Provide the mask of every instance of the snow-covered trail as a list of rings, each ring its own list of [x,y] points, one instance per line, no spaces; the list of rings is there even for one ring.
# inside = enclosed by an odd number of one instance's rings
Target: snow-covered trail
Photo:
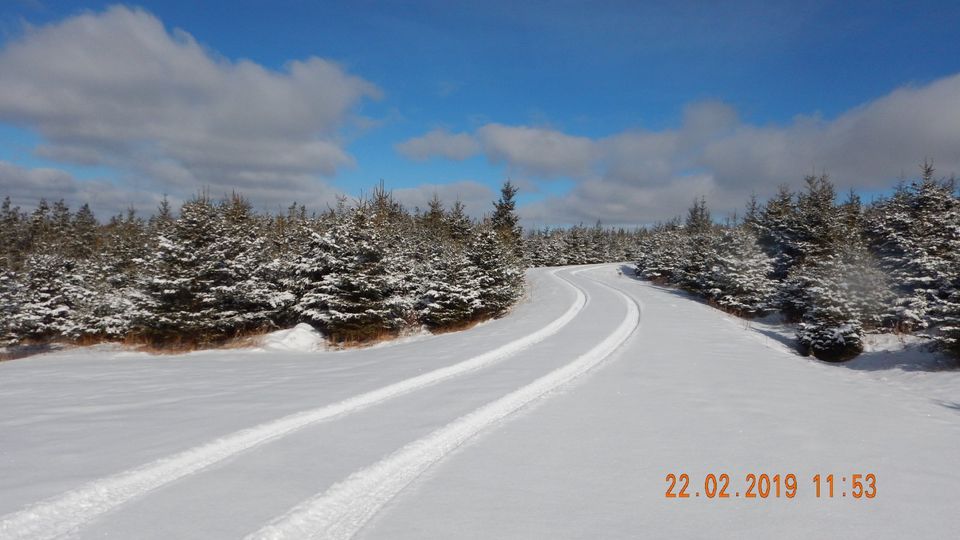
[[[200,537],[200,533],[227,538],[241,537],[257,529],[303,500],[413,441],[567,363],[590,349],[622,321],[625,308],[613,303],[618,301],[615,293],[587,280],[576,279],[589,298],[586,308],[563,330],[582,337],[576,342],[553,338],[530,348],[509,361],[394,399],[390,403],[309,427],[291,435],[262,446],[132,501],[86,527],[82,537],[116,536],[136,529],[140,538]],[[175,523],[166,518],[172,515],[179,516]]]
[[[960,412],[881,381],[876,376],[801,358],[775,343],[769,346],[741,321],[689,299],[685,295],[599,269],[586,273],[643,300],[643,324],[607,365],[570,391],[547,401],[457,452],[418,478],[363,529],[357,538],[704,538],[950,538],[960,529],[956,493],[960,480],[956,459],[960,441]],[[796,498],[744,498],[748,473],[797,474],[799,488]],[[730,499],[696,498],[708,473],[731,475]],[[875,473],[879,492],[874,500],[851,497],[851,474]],[[666,474],[690,474],[690,499],[666,498]],[[836,496],[816,498],[812,476],[835,474]],[[957,380],[953,372],[941,375]]]
[[[162,538],[317,537],[413,538],[738,537],[947,537],[960,525],[951,496],[960,478],[953,461],[960,443],[960,412],[858,372],[814,362],[766,344],[742,323],[676,293],[616,275],[616,264],[597,267],[530,270],[531,298],[507,317],[464,331],[371,349],[332,353],[217,351],[159,358],[93,348],[0,364],[0,522],[0,537]],[[796,473],[801,483],[797,499],[665,499],[667,473],[686,473],[699,481],[708,473],[726,472],[741,489],[745,473]],[[816,474],[876,473],[880,491],[875,500],[815,499],[810,477]],[[61,500],[101,481],[94,495],[40,516],[33,530],[10,518],[33,503]],[[159,484],[142,475],[118,499],[108,483],[149,464],[187,455],[192,450],[213,461],[174,459],[175,470],[153,469]],[[558,330],[501,358],[491,352],[550,328]],[[309,416],[365,396],[383,397],[326,417]],[[498,359],[447,377],[432,376],[477,357]],[[642,326],[631,329],[633,300],[642,304]]]
[[[240,350],[202,352],[175,356],[154,356],[95,347],[0,363],[0,516],[21,508],[25,502],[46,499],[82,485],[86,481],[101,478],[154,461],[256,425],[356,396],[490,351],[500,345],[530,335],[562,317],[578,299],[568,284],[540,270],[530,272],[531,298],[517,306],[510,316],[461,332],[435,336],[387,346],[341,352],[278,353]],[[20,471],[32,472],[26,479]]]
[[[324,406],[296,413],[237,432],[137,468],[95,481],[57,497],[31,506],[19,512],[0,518],[0,534],[5,538],[54,538],[74,530],[89,521],[123,503],[259,445],[288,435],[307,426],[348,414],[471,372],[496,364],[557,333],[583,309],[587,299],[582,290],[560,277],[575,294],[573,302],[563,314],[538,330],[510,341],[474,357]],[[557,271],[550,271],[550,276],[556,276]]]
[[[410,443],[388,457],[353,474],[348,478],[315,497],[305,501],[248,538],[252,540],[315,538],[350,539],[384,505],[424,471],[484,429],[507,417],[537,399],[541,398],[583,375],[601,363],[625,341],[639,324],[640,314],[636,302],[621,293],[626,306],[626,313],[620,324],[601,342],[569,363],[437,430],[426,437]]]

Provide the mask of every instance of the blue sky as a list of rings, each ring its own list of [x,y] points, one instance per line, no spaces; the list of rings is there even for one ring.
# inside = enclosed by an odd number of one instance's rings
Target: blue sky
[[[943,175],[960,171],[960,47],[960,4],[953,2],[670,2],[449,2],[173,1],[133,3],[14,0],[0,6],[0,188],[28,207],[40,195],[92,202],[104,213],[133,204],[148,211],[161,192],[179,200],[206,186],[215,192],[237,187],[264,208],[277,208],[293,198],[319,207],[337,191],[356,195],[381,179],[411,206],[438,192],[445,200],[460,196],[476,214],[485,211],[498,185],[508,176],[520,184],[527,224],[590,222],[649,223],[679,213],[696,194],[706,194],[720,214],[737,208],[751,191],[766,196],[780,183],[800,184],[804,173],[826,170],[841,186],[881,194],[899,174],[913,175],[918,162],[931,156]],[[210,104],[225,95],[237,104],[212,115]],[[322,59],[295,77],[289,63]],[[55,61],[87,50],[71,63]],[[239,121],[223,120],[233,110]]]

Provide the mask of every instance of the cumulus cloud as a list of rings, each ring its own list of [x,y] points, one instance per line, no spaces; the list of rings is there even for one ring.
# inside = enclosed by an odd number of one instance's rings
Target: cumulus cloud
[[[919,86],[904,87],[828,120],[814,114],[797,116],[786,124],[761,126],[743,122],[731,106],[714,100],[687,105],[679,127],[657,131],[631,130],[599,138],[581,137],[550,129],[489,124],[478,129],[475,135],[490,160],[544,181],[560,177],[575,181],[569,193],[549,197],[520,209],[528,223],[553,224],[602,221],[609,223],[649,223],[670,218],[683,212],[695,197],[706,195],[717,216],[738,210],[753,191],[762,197],[771,195],[781,183],[801,187],[803,175],[826,170],[841,189],[886,190],[901,173],[916,174],[918,163],[932,157],[941,175],[960,173],[960,74]]]
[[[422,136],[413,138],[396,145],[395,149],[401,154],[412,159],[423,161],[435,157],[442,157],[454,160],[464,160],[478,153],[480,149],[479,143],[474,137],[466,133],[453,134],[443,129],[435,129]]]
[[[599,221],[607,225],[637,225],[670,218],[679,213],[688,206],[696,195],[705,194],[713,204],[718,201],[713,197],[718,191],[711,175],[696,174],[676,178],[670,182],[657,185],[637,186],[619,184],[599,178],[594,178],[578,183],[571,192],[560,196],[552,196],[519,208],[525,226],[535,227],[577,223],[592,224]]]
[[[33,209],[40,199],[44,198],[51,202],[63,199],[74,209],[85,203],[89,204],[96,214],[102,217],[117,214],[120,210],[130,207],[155,209],[163,196],[155,193],[144,193],[118,186],[106,180],[79,180],[64,170],[53,168],[27,168],[0,160],[0,198],[9,196],[13,205],[26,209]]]
[[[460,180],[454,182],[439,184],[423,184],[415,187],[396,189],[392,192],[395,198],[409,208],[415,208],[426,209],[428,202],[436,195],[443,203],[448,210],[457,199],[464,204],[467,214],[478,219],[491,212],[492,203],[499,195],[486,185],[472,180]]]
[[[193,191],[205,185],[217,189],[265,190],[287,201],[304,190],[326,188],[319,176],[331,176],[340,168],[354,164],[337,134],[354,109],[364,98],[378,98],[381,90],[332,62],[315,57],[287,63],[281,70],[272,70],[247,60],[231,61],[216,55],[182,30],[168,31],[160,20],[143,10],[117,6],[100,13],[85,13],[51,25],[28,29],[0,52],[0,119],[37,132],[45,142],[36,150],[42,157],[80,165],[105,165],[152,183],[155,190]]]
[[[589,173],[591,166],[597,155],[595,142],[588,138],[569,135],[556,130],[523,126],[509,126],[495,123],[485,125],[478,130],[478,136],[489,159],[497,163],[503,163],[522,173],[548,177],[555,176],[583,176]]]
[[[960,75],[954,75],[924,86],[902,88],[878,99],[853,109],[832,120],[825,120],[815,116],[800,116],[786,127],[761,127],[742,125],[729,135],[709,142],[702,151],[699,163],[713,172],[723,186],[751,185],[768,191],[770,185],[789,181],[811,171],[824,169],[840,182],[854,188],[888,188],[889,180],[903,172],[910,174],[916,172],[916,165],[926,157],[933,158],[941,171],[947,174],[960,171]]]

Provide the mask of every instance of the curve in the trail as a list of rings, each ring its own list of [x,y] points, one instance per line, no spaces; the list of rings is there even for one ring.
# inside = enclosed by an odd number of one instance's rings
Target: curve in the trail
[[[552,276],[561,280],[576,292],[575,301],[561,316],[535,332],[467,360],[413,377],[325,406],[293,414],[240,431],[130,470],[97,480],[81,487],[0,518],[0,538],[11,540],[38,540],[58,538],[68,535],[88,522],[128,501],[257,446],[288,435],[305,427],[358,411],[385,401],[500,362],[555,334],[576,317],[588,302],[585,292],[573,283],[557,273],[558,269],[551,272]]]
[[[628,311],[617,328],[600,343],[571,362],[500,398],[483,406],[424,437],[409,444],[382,460],[353,474],[324,492],[298,505],[266,526],[248,536],[246,540],[283,540],[297,538],[347,539],[353,537],[373,515],[424,471],[481,431],[525,406],[581,376],[600,364],[629,338],[640,324],[640,311],[636,301],[620,291],[603,283],[596,283],[617,293],[625,302]]]

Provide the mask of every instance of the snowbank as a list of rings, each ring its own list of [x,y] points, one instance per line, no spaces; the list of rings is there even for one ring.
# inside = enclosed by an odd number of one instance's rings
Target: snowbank
[[[292,328],[272,332],[260,338],[258,346],[254,347],[253,351],[274,352],[280,351],[291,352],[312,352],[326,349],[326,342],[322,335],[310,325],[305,323],[301,323]]]

